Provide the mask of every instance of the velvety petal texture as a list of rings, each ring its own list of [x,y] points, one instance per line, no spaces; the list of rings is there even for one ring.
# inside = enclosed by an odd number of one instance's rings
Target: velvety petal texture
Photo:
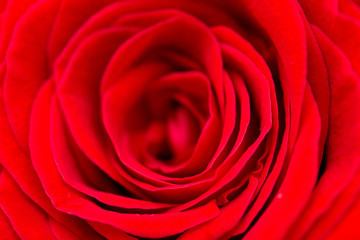
[[[360,218],[360,114],[357,109],[360,101],[360,2],[353,0],[321,1],[211,0],[92,0],[0,0],[0,239],[55,239],[59,240],[150,239],[359,239],[360,233],[357,224]]]

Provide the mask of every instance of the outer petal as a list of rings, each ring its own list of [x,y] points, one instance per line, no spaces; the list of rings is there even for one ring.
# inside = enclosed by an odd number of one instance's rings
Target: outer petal
[[[42,239],[46,240],[55,239],[50,228],[47,214],[43,211],[32,201],[28,198],[23,193],[12,179],[8,173],[2,172],[0,179],[0,204],[5,213],[8,217],[18,235],[23,239],[27,240],[38,239]],[[26,223],[31,223],[32,224],[23,224]],[[37,230],[41,228],[41,231]]]
[[[360,51],[360,21],[356,21],[355,19],[348,16],[339,12],[338,7],[338,1],[332,0],[333,1],[323,0],[314,1],[304,0],[300,0],[301,7],[302,7],[309,22],[315,25],[321,29],[325,34],[327,36],[343,51],[346,56],[350,61],[356,73],[360,75],[360,55],[358,54]]]
[[[360,239],[360,232],[358,228],[358,224],[360,221],[360,195],[358,195],[354,202],[355,202],[353,206],[349,208],[346,215],[338,225],[334,227],[332,233],[331,231],[327,239],[329,240],[346,239]]]
[[[314,27],[313,28],[327,66],[330,86],[330,108],[329,131],[326,150],[325,151],[326,160],[325,172],[321,177],[304,212],[293,227],[288,236],[295,237],[301,237],[307,232],[307,236],[311,239],[315,239],[326,235],[336,223],[340,220],[356,197],[360,190],[358,183],[353,186],[359,174],[360,160],[360,112],[355,109],[360,101],[360,81],[346,57],[318,28]]]
[[[14,32],[6,53],[5,63],[6,69],[3,89],[4,91],[4,101],[10,125],[19,144],[23,149],[28,151],[28,143],[29,121],[32,103],[41,84],[45,81],[49,74],[46,50],[49,34],[51,30],[52,22],[56,13],[58,4],[58,0],[48,0],[39,2],[31,7],[21,19],[19,20],[14,28]]]
[[[0,239],[15,240],[20,240],[19,236],[17,234],[10,223],[8,218],[5,214],[1,208],[0,213]]]

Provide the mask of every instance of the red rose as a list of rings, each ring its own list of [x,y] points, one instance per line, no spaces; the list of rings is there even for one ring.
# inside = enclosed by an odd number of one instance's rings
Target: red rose
[[[144,238],[221,239],[360,239],[360,231],[357,226],[360,214],[360,113],[357,108],[360,102],[360,1],[247,1],[135,0],[131,1],[31,0],[4,0],[0,2],[1,16],[0,55],[1,102],[0,107],[0,239],[129,239]]]

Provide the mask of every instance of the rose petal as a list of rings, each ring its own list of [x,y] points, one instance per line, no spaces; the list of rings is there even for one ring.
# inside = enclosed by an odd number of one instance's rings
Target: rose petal
[[[310,1],[299,1],[308,21],[318,27],[327,36],[342,50],[351,63],[356,73],[360,75],[360,58],[359,54],[357,54],[360,50],[360,46],[358,43],[360,40],[360,22],[353,19],[343,14],[338,11],[337,1],[330,1],[322,0],[318,1],[314,4]]]
[[[317,172],[319,167],[318,160],[318,143],[320,135],[320,119],[317,107],[312,95],[309,85],[307,85],[304,98],[302,116],[304,116],[301,120],[299,128],[300,132],[293,152],[290,158],[289,165],[279,188],[268,207],[255,224],[246,235],[246,239],[262,238],[264,236],[269,239],[279,239],[283,236],[290,225],[294,222],[305,206],[311,195],[312,191],[317,179]],[[276,219],[277,225],[272,225],[268,224],[272,219]],[[314,129],[318,129],[317,133]]]
[[[340,11],[344,13],[345,15],[353,17],[359,21],[360,21],[360,9],[359,7],[354,1],[350,0],[346,0],[344,1],[340,1],[338,2],[339,6],[338,6]]]
[[[340,238],[351,239],[356,239],[360,238],[360,232],[358,231],[358,227],[357,223],[359,222],[360,210],[360,199],[358,194],[357,199],[353,201],[354,203],[352,207],[348,209],[346,215],[343,217],[341,219],[336,226],[335,225],[331,232],[327,237],[327,239],[331,240],[342,239]]]
[[[132,237],[126,234],[124,234],[124,232],[110,225],[100,223],[93,221],[88,221],[89,224],[99,233],[107,239],[116,240],[136,240],[139,238]]]
[[[244,191],[235,199],[221,209],[221,213],[215,218],[188,231],[181,235],[180,239],[218,239],[224,235],[227,232],[233,229],[238,221],[240,220],[244,213],[250,201],[257,186],[258,182],[257,178],[250,178],[248,185]]]
[[[4,213],[2,209],[0,211],[0,238],[4,239],[13,240],[20,240],[20,239],[17,233],[16,233],[9,220],[5,213]]]
[[[174,235],[211,219],[220,213],[216,204],[212,202],[197,208],[181,212],[154,214],[129,214],[110,211],[102,208],[89,198],[67,185],[63,180],[57,169],[52,156],[51,146],[49,140],[49,131],[42,131],[49,128],[50,112],[51,87],[50,82],[41,91],[34,104],[30,133],[30,145],[32,162],[42,183],[44,190],[52,201],[53,205],[59,210],[68,214],[75,215],[82,219],[108,224],[117,228],[122,231],[139,236],[156,238]],[[139,226],[143,226],[140,230],[139,231]]]
[[[82,31],[82,25],[87,22],[89,18],[96,14],[98,11],[115,0],[98,1],[94,1],[90,4],[85,1],[81,1],[61,0],[60,3],[50,37],[48,46],[49,62],[52,63],[55,61],[60,54],[67,55],[62,53],[64,48],[67,44],[70,38],[74,38],[78,33],[78,31]],[[97,29],[92,28],[91,34]],[[106,25],[106,20],[102,24]],[[73,48],[71,52],[73,52]]]
[[[66,183],[85,194],[93,197],[105,204],[126,209],[141,209],[144,211],[147,209],[153,210],[158,209],[168,208],[172,206],[171,204],[159,204],[140,200],[124,196],[122,196],[128,194],[121,189],[123,188],[112,181],[99,169],[90,162],[77,147],[76,144],[71,144],[71,137],[66,135],[67,132],[64,125],[65,124],[57,104],[54,100],[51,109],[50,138],[54,155],[54,160],[61,175]]]
[[[52,233],[53,233],[55,238],[59,240],[61,239],[74,240],[78,240],[82,239],[80,238],[63,226],[58,223],[52,219],[49,219],[50,229],[51,227]]]
[[[55,239],[50,228],[48,221],[48,215],[41,209],[32,201],[28,198],[23,193],[16,184],[11,178],[6,171],[2,171],[0,178],[0,203],[3,210],[8,217],[14,229],[17,233],[21,239]],[[24,221],[27,222],[32,222],[28,225],[24,225]],[[40,231],[33,231],[34,228],[42,230]]]
[[[0,47],[0,56],[3,60],[12,36],[14,28],[19,20],[29,9],[37,0],[21,0],[13,1],[15,0],[10,1],[6,0],[1,2],[2,6],[2,8],[5,8],[4,17],[3,15],[4,20],[0,22],[2,23],[0,41],[1,42]]]
[[[2,166],[7,170],[14,180],[29,198],[44,209],[47,213],[59,222],[69,224],[69,229],[78,235],[88,239],[98,239],[96,233],[81,221],[70,216],[61,214],[57,212],[43,190],[42,185],[32,165],[31,160],[20,148],[13,136],[4,113],[3,104],[0,104],[0,145],[0,161]],[[2,100],[1,95],[0,100]]]
[[[337,197],[342,195],[342,193],[354,179],[360,166],[358,159],[359,154],[358,145],[360,140],[359,131],[359,121],[360,117],[358,111],[353,111],[353,107],[360,101],[360,81],[349,62],[343,54],[319,29],[313,26],[313,29],[323,55],[328,72],[330,88],[330,108],[329,133],[327,146],[325,150],[326,162],[325,171],[315,189],[310,202],[293,230],[292,234],[296,236],[301,236],[312,228],[312,224],[320,217],[326,215],[329,210],[337,206],[333,203]],[[329,218],[323,230],[331,227],[333,219]],[[343,211],[347,210],[344,205]],[[351,203],[346,201],[345,205]]]
[[[282,117],[280,116],[278,120],[278,107],[281,106],[281,100],[279,95],[277,100],[276,97],[275,88],[272,77],[269,67],[264,61],[264,60],[248,41],[244,39],[231,29],[224,27],[221,26],[212,28],[212,30],[221,43],[225,43],[230,46],[239,51],[244,55],[251,60],[251,61],[256,67],[256,72],[260,71],[268,82],[270,98],[271,109],[272,115],[272,128],[269,134],[272,135],[272,138],[268,137],[267,142],[271,143],[270,149],[266,150],[264,154],[268,153],[267,160],[266,158],[264,169],[262,169],[259,183],[258,188],[256,192],[259,191],[267,175],[271,165],[275,160],[274,154],[278,139],[278,130],[279,120]],[[243,113],[240,114],[242,120],[247,116]],[[242,82],[232,77],[235,83]],[[242,97],[244,93],[238,93],[239,96]],[[249,80],[253,79],[250,74]],[[275,78],[277,74],[272,73]],[[245,102],[243,100],[239,102]]]
[[[100,105],[99,100],[99,92],[98,90],[102,74],[109,58],[110,58],[114,51],[123,40],[134,32],[128,29],[109,29],[96,33],[83,42],[77,53],[73,55],[72,60],[64,74],[57,92],[58,97],[63,111],[73,137],[80,148],[84,152],[86,156],[111,177],[126,184],[114,169],[111,164],[111,159],[116,157],[111,144],[101,122],[100,115],[100,108],[95,107]],[[98,48],[98,46],[106,43],[106,48]],[[91,72],[87,71],[90,67]],[[73,79],[76,79],[75,84]]]
[[[31,107],[33,101],[41,85],[49,75],[49,67],[47,62],[46,49],[48,38],[57,9],[58,5],[57,0],[51,1],[41,1],[31,7],[17,23],[11,41],[7,50],[5,61],[6,63],[6,71],[4,79],[4,101],[10,125],[18,142],[22,148],[28,151],[28,142],[29,122]],[[43,25],[38,23],[43,21]]]
[[[217,43],[214,37],[208,29],[200,22],[192,17],[189,16],[185,17],[175,17],[161,23],[155,25],[143,31],[122,45],[115,54],[111,62],[109,63],[108,70],[105,74],[102,84],[101,91],[103,93],[112,85],[116,82],[123,72],[133,65],[147,53],[148,49],[165,48],[175,48],[179,51],[186,53],[195,59],[204,64],[205,71],[213,85],[219,105],[223,107],[223,100],[221,72],[221,57]],[[128,61],[120,61],[125,55]]]

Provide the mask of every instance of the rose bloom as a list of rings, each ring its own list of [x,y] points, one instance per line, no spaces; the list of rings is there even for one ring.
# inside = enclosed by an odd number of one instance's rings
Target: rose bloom
[[[281,0],[90,0],[0,0],[0,208],[0,239],[56,239],[60,240],[143,239],[360,239],[360,110],[360,2],[356,0],[303,0],[299,1]]]

